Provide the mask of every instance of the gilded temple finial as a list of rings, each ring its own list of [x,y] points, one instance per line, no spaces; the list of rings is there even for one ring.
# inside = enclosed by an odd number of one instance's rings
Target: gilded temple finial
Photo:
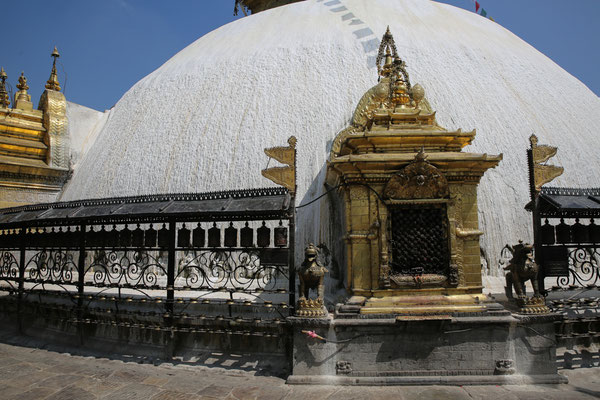
[[[56,47],[56,45],[51,55],[54,58],[50,77],[47,82],[45,86],[45,88],[51,90],[60,91],[61,89],[58,79],[57,75],[56,66],[56,59],[60,57],[60,55]]]
[[[27,93],[26,92],[29,88],[29,86],[27,84],[27,79],[24,74],[24,72],[23,70],[18,80],[20,82],[15,86],[20,90],[18,91]]]
[[[399,59],[397,52],[396,46],[392,35],[388,26],[380,44],[380,45],[376,62],[378,70],[378,74],[383,77],[388,76],[391,74],[394,62]],[[382,60],[384,61],[382,64]]]
[[[391,121],[396,125],[401,124],[409,128],[413,127],[415,115],[421,120],[421,124],[435,130],[439,129],[435,120],[435,114],[425,97],[425,89],[420,85],[411,85],[405,62],[399,57],[394,39],[388,27],[381,40],[376,63],[379,77],[378,83],[365,93],[358,104],[353,115],[351,129],[366,129],[373,124],[383,124],[384,120]],[[337,143],[333,144],[332,151],[337,151]]]
[[[5,84],[7,77],[7,75],[3,67],[0,70],[0,106],[8,108],[10,105],[10,101],[8,93],[6,89],[6,84]]]
[[[27,91],[29,87],[27,83],[27,79],[24,74],[24,72],[22,72],[18,80],[19,83],[15,86],[20,90],[15,94],[14,104],[14,108],[29,110],[32,108],[31,97]]]

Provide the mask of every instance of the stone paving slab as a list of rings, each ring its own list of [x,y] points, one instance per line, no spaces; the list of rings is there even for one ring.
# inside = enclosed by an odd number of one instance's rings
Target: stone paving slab
[[[286,385],[283,378],[268,376],[258,376],[251,372],[202,366],[167,363],[140,363],[116,356],[112,358],[72,355],[65,351],[49,350],[29,345],[0,343],[0,399],[12,400],[185,400],[225,399],[232,400],[279,400],[310,399],[345,400],[366,399],[431,400],[438,399],[461,400],[496,399],[511,400],[516,399],[573,400],[600,399],[600,368],[585,368],[561,371],[569,378],[570,383],[561,385],[449,386],[423,386],[359,387]]]

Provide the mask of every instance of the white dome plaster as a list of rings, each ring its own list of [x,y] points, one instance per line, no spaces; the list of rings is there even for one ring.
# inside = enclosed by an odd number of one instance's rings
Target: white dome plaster
[[[67,101],[67,109],[68,129],[71,146],[71,167],[77,170],[79,162],[89,150],[92,146],[108,118],[110,111],[100,112],[72,102]]]
[[[484,176],[479,191],[480,224],[485,233],[480,243],[493,264],[504,244],[522,239],[531,241],[530,216],[522,207],[529,201],[526,156],[530,135],[535,132],[541,143],[559,146],[559,153],[551,162],[565,167],[565,173],[553,185],[582,187],[600,186],[597,132],[600,125],[600,100],[591,90],[538,51],[500,25],[471,12],[425,0],[308,0],[256,14],[230,23],[198,39],[130,89],[116,105],[91,150],[84,157],[63,194],[62,200],[171,192],[196,192],[272,186],[259,172],[268,164],[262,148],[285,144],[290,134],[298,137],[298,204],[307,202],[324,192],[323,181],[330,143],[339,131],[347,126],[360,97],[378,81],[374,61],[380,38],[389,24],[401,57],[406,61],[412,84],[421,83],[440,124],[449,129],[477,130],[475,142],[464,151],[504,155],[503,162]],[[303,248],[309,241],[327,243],[338,254],[341,240],[330,226],[327,198],[298,211],[298,248]]]

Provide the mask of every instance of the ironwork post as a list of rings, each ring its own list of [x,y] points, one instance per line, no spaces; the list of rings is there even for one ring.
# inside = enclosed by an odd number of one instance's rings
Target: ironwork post
[[[291,213],[290,214],[288,226],[289,230],[288,268],[289,280],[289,316],[295,315],[295,294],[296,290],[295,253],[295,219],[296,215],[295,198],[295,192],[291,194],[290,209]],[[294,363],[293,359],[294,339],[294,327],[288,324],[286,328],[287,332],[287,348],[289,367],[289,373],[292,375]]]
[[[295,312],[295,288],[296,290],[295,277],[296,274],[295,269],[295,218],[296,214],[295,205],[295,196],[293,193],[291,200],[291,215],[289,219],[289,242],[288,256],[289,290],[289,312],[290,316],[293,316]]]
[[[78,279],[77,288],[78,292],[77,303],[77,312],[78,328],[77,326],[80,341],[80,345],[84,343],[83,321],[83,302],[85,278],[85,268],[86,250],[85,237],[86,227],[85,223],[80,225],[79,248],[79,255],[77,269],[78,267]]]
[[[174,296],[175,274],[176,246],[176,220],[172,217],[169,221],[169,231],[168,254],[167,277],[167,299],[165,305],[165,309],[164,322],[167,329],[167,333],[166,354],[167,358],[172,358],[174,349],[173,315],[174,311]]]
[[[20,255],[19,268],[18,286],[17,305],[17,309],[18,329],[19,333],[23,334],[22,323],[22,301],[24,290],[25,268],[26,249],[27,245],[26,240],[26,229],[24,225],[19,232],[20,237],[19,244]]]
[[[290,208],[291,212],[289,224],[289,253],[288,257],[289,271],[289,295],[290,301],[289,308],[290,316],[295,314],[295,277],[296,273],[295,270],[295,228],[296,208],[295,204],[297,189],[297,151],[295,143],[296,139],[293,135],[289,140],[290,141],[290,145],[293,149],[293,159],[294,181],[293,191],[291,191]],[[289,336],[293,338],[293,334]],[[291,345],[293,348],[293,340]],[[291,360],[293,356],[290,352],[291,356]]]
[[[541,224],[539,212],[539,197],[535,185],[535,165],[533,157],[533,143],[531,148],[527,150],[528,172],[529,178],[531,205],[532,203],[532,221],[533,233],[534,255],[535,261],[538,266],[538,274],[537,278],[538,282],[538,288],[541,294],[545,294],[544,280],[545,276],[545,269],[541,257],[541,253],[540,230]]]
[[[538,274],[537,278],[538,282],[538,287],[540,294],[545,296],[546,292],[544,282],[546,273],[544,264],[541,257],[542,251],[540,230],[541,228],[541,220],[539,210],[539,197],[536,196],[533,201],[533,235],[534,245],[535,261],[538,266]]]

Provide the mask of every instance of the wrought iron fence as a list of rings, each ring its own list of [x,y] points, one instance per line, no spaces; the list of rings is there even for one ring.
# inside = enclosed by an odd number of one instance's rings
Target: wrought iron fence
[[[547,217],[544,224],[540,225],[537,236],[537,245],[536,250],[540,253],[538,259],[542,265],[544,277],[556,277],[556,282],[552,287],[553,291],[563,288],[593,288],[600,284],[600,228],[594,224],[594,219],[581,223],[579,218],[575,218],[573,223],[566,222],[564,218],[560,218],[560,222],[552,225]]]
[[[594,247],[575,247],[567,249],[568,265],[568,274],[556,277],[556,284],[550,288],[556,290],[559,288],[581,288],[585,287],[590,288],[600,287],[600,248]]]
[[[188,195],[147,196],[40,205],[0,210],[0,290],[5,292],[4,300],[14,303],[17,313],[22,314],[24,304],[35,303],[38,311],[78,325],[102,324],[152,330],[244,335],[277,336],[294,306],[294,271],[293,264],[294,218],[293,199],[287,191],[280,189],[257,190]]]

